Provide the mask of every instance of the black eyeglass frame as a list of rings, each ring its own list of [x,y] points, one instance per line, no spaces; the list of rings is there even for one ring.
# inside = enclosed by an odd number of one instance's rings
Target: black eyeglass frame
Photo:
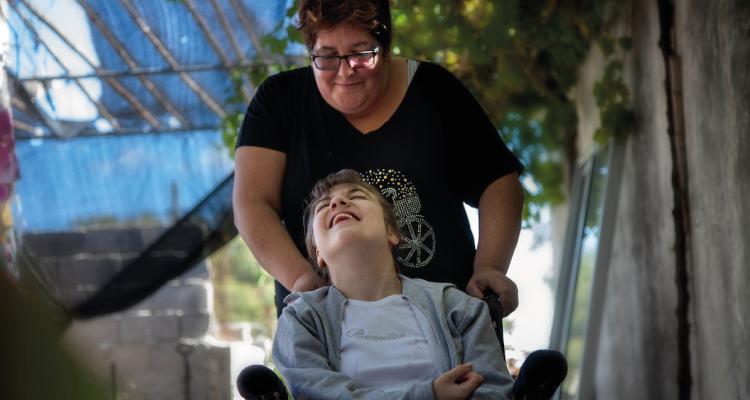
[[[350,68],[356,68],[351,64],[351,59],[356,56],[366,55],[371,54],[372,56],[371,60],[374,60],[380,52],[380,45],[371,50],[353,53],[339,56],[335,55],[319,55],[311,54],[310,58],[313,64],[317,69],[325,71],[338,71],[341,65],[341,60],[345,59]],[[336,58],[338,62],[335,69],[334,68],[328,69],[320,68],[316,62],[316,59],[321,58],[332,59]]]

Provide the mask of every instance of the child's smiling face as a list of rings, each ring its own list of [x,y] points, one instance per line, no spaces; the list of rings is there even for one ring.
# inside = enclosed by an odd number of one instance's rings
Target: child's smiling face
[[[354,244],[364,240],[373,243],[381,242],[388,249],[398,243],[399,235],[394,232],[389,232],[386,226],[383,209],[374,195],[361,186],[350,184],[340,184],[331,188],[326,195],[319,199],[312,207],[314,211],[313,224],[313,233],[316,246],[316,256],[319,266],[325,266],[327,257],[346,246]]]

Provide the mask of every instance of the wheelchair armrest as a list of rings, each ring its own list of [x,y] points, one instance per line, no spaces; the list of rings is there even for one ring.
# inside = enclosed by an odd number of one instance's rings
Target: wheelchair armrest
[[[240,394],[244,399],[251,400],[286,400],[288,397],[288,393],[284,384],[277,374],[268,368],[262,365],[250,365],[242,370],[237,379],[237,387]]]
[[[555,392],[567,375],[567,360],[563,354],[554,350],[536,350],[530,354],[523,363],[520,369],[519,374],[514,383],[513,389],[514,397],[519,400],[551,399]],[[505,359],[505,353],[502,322],[501,300],[490,288],[484,291],[484,300],[488,306],[494,330],[503,350],[503,356]]]
[[[513,389],[514,397],[519,400],[551,399],[557,389],[565,378],[568,370],[566,359],[562,353],[554,350],[536,350],[529,355],[522,365],[518,376],[514,384]]]

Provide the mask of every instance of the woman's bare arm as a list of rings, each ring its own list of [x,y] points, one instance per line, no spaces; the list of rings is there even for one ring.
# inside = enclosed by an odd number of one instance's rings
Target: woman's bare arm
[[[305,291],[314,289],[323,285],[322,281],[302,254],[298,251],[281,220],[281,193],[286,161],[286,154],[275,150],[252,146],[242,146],[237,149],[235,155],[235,178],[233,198],[234,220],[240,234],[262,267],[290,291]]]
[[[501,300],[503,317],[509,314],[518,306],[518,296],[516,284],[506,276],[520,232],[523,207],[523,190],[520,184],[517,173],[511,173],[491,183],[484,191],[479,202],[479,239],[474,264],[474,273],[467,287],[467,292],[475,297],[482,298],[484,289],[491,288]]]

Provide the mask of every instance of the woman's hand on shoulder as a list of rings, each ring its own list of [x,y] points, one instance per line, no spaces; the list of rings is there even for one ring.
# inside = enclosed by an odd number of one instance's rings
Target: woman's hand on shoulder
[[[281,219],[281,195],[285,171],[286,153],[266,148],[250,146],[244,146],[237,149],[235,156],[235,181],[233,202],[235,217],[235,225],[260,265],[286,288],[293,291],[310,290],[314,288],[312,277],[302,278],[308,271],[312,272],[311,265],[295,246]]]
[[[291,289],[292,292],[302,292],[314,290],[321,287],[326,285],[324,281],[312,270],[312,266],[310,269],[298,277],[294,282]]]

